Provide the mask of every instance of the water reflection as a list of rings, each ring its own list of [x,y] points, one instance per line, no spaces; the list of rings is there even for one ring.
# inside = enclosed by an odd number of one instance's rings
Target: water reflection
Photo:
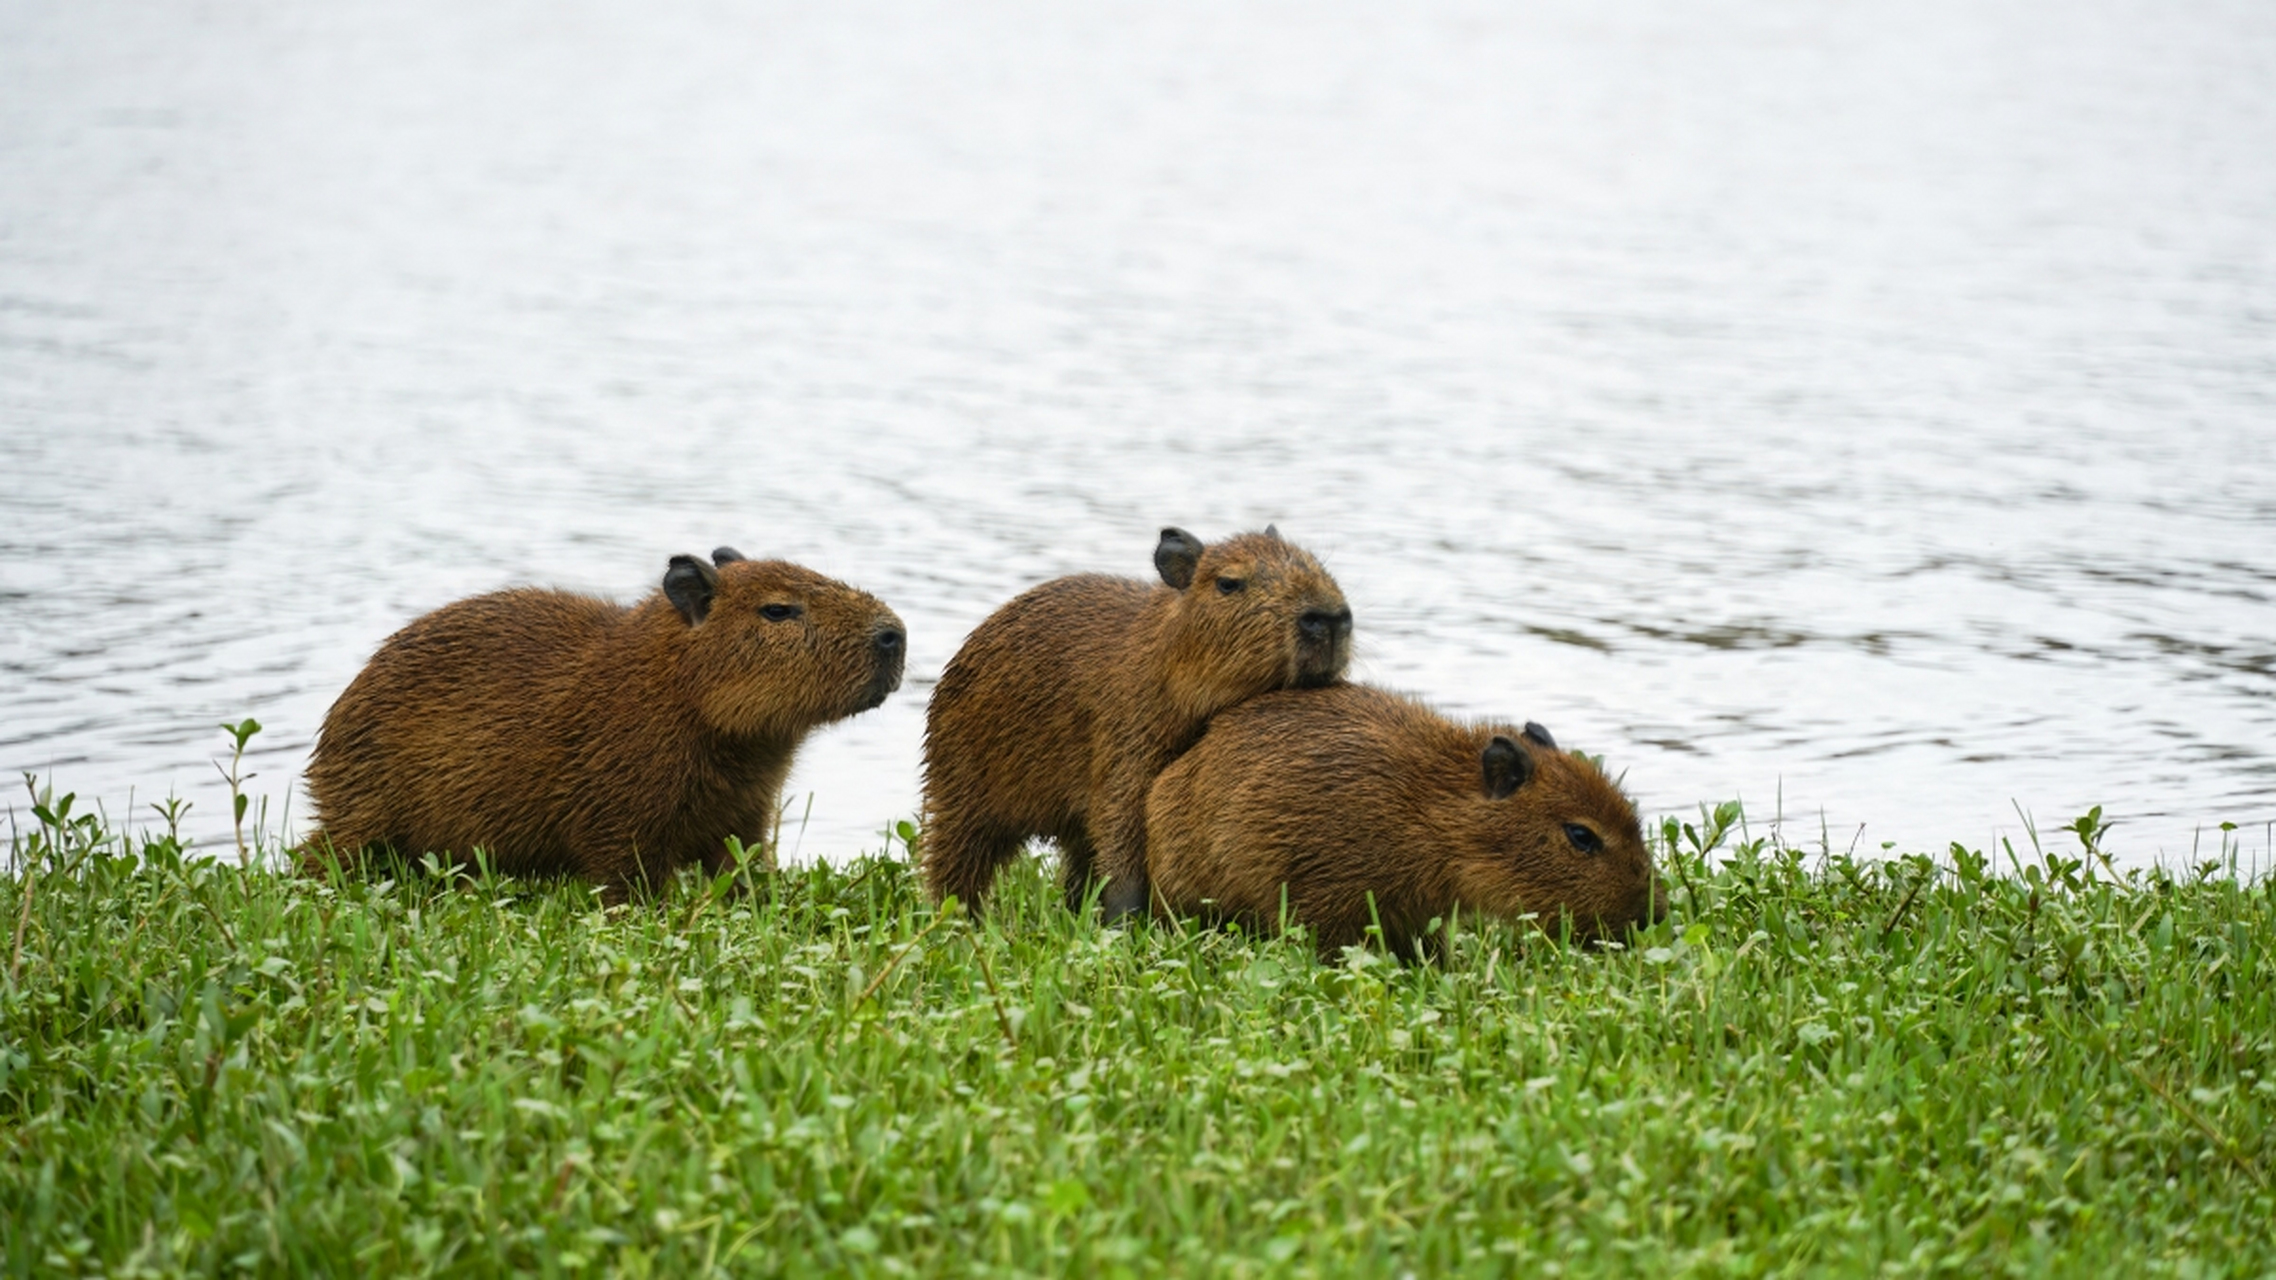
[[[218,722],[258,716],[257,780],[282,802],[325,707],[382,637],[425,608],[518,581],[633,596],[673,554],[725,543],[797,559],[881,594],[911,624],[910,682],[884,707],[816,738],[793,784],[814,794],[802,854],[847,853],[913,806],[922,698],[964,631],[1017,589],[1074,569],[1143,573],[1160,523],[1216,533],[1273,521],[1324,555],[1359,611],[1361,673],[1470,712],[1536,719],[1615,762],[1651,811],[1735,795],[1837,845],[1979,843],[2106,804],[2122,857],[2181,859],[2209,824],[2276,820],[2271,388],[2276,386],[2276,156],[2234,123],[2268,114],[2276,22],[2265,5],[1912,7],[1900,15],[1750,0],[1610,15],[1595,7],[960,7],[242,6],[215,12],[19,4],[0,17],[0,543],[0,760],[119,806],[175,787],[219,838]]]

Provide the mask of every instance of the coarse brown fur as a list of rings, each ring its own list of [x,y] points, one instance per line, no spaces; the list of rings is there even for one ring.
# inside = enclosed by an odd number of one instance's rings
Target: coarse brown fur
[[[693,557],[674,556],[661,589],[631,607],[555,590],[514,589],[458,601],[419,618],[388,639],[328,712],[306,777],[321,831],[304,844],[304,866],[313,873],[375,845],[468,861],[477,849],[508,874],[582,875],[620,902],[636,881],[659,882],[684,865],[724,870],[730,834],[757,844],[770,834],[793,752],[812,728],[874,707],[900,683],[906,639],[900,619],[874,597],[792,563],[748,560],[720,547],[716,567]]]
[[[1157,777],[1149,794],[1148,859],[1155,909],[1275,929],[1285,918],[1309,927],[1324,958],[1361,941],[1373,922],[1394,954],[1411,955],[1433,919],[1472,914],[1509,920],[1531,912],[1553,934],[1568,915],[1576,938],[1605,937],[1664,913],[1664,898],[1632,804],[1594,763],[1557,749],[1544,728],[1457,723],[1409,697],[1349,684],[1264,695],[1218,715],[1201,741]]]
[[[929,701],[926,732],[923,864],[930,892],[979,907],[999,870],[1029,836],[1051,837],[1062,852],[1065,895],[1079,906],[1094,876],[1108,877],[1101,901],[1110,919],[1144,907],[1145,790],[1160,769],[1195,740],[1216,712],[1262,692],[1339,680],[1350,658],[1351,614],[1335,582],[1313,557],[1269,528],[1206,546],[1179,529],[1165,529],[1155,555],[1160,584],[1096,574],[1049,580],[1014,599],[977,627],[950,663]]]

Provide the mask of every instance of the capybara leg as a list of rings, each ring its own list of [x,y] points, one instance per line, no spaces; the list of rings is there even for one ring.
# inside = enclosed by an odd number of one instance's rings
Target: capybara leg
[[[570,850],[570,863],[587,883],[602,887],[601,901],[604,906],[613,907],[627,904],[636,889],[661,887],[667,878],[660,868],[649,868],[646,863],[656,858],[643,859],[631,843],[619,838],[588,838]]]
[[[1104,920],[1110,924],[1148,908],[1149,890],[1145,867],[1145,836],[1142,807],[1108,811],[1097,826],[1098,844],[1094,870],[1108,879],[1099,899]]]
[[[319,831],[306,838],[299,848],[299,865],[303,874],[316,878],[324,878],[336,869],[345,876],[354,877],[368,874],[371,867],[368,855],[376,851],[391,858],[398,856],[395,851],[408,846],[408,841],[384,838],[343,838],[330,831]]]
[[[1060,850],[1063,899],[1068,910],[1079,911],[1083,908],[1094,881],[1095,848],[1086,831],[1076,830],[1060,834],[1056,842]]]
[[[1016,854],[1021,837],[995,828],[974,828],[935,816],[923,832],[922,853],[927,888],[936,902],[954,895],[975,913],[980,909],[1001,866]]]
[[[1116,923],[1126,917],[1143,911],[1147,905],[1148,887],[1142,875],[1135,876],[1110,876],[1100,898],[1103,917],[1108,924]]]
[[[309,836],[299,848],[299,867],[302,874],[316,878],[324,878],[336,867],[345,873],[353,873],[360,865],[360,849],[342,845],[336,845],[328,833],[320,831]]]

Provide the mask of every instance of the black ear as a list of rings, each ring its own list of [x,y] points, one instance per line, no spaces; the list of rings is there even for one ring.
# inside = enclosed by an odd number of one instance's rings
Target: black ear
[[[708,613],[718,581],[718,575],[714,567],[692,556],[674,555],[671,559],[662,584],[665,595],[691,626],[702,622]]]
[[[746,559],[741,553],[730,546],[723,545],[714,549],[710,555],[714,565],[721,566]]]
[[[1506,798],[1523,786],[1532,776],[1534,765],[1530,755],[1525,749],[1505,736],[1496,735],[1484,750],[1481,757],[1484,786],[1489,797],[1497,800]]]
[[[1278,531],[1276,525],[1272,523],[1268,523],[1264,530],[1265,536],[1277,540],[1284,540]]]
[[[1160,540],[1154,554],[1154,564],[1163,581],[1174,589],[1185,590],[1193,580],[1204,544],[1193,535],[1175,527],[1166,527],[1161,530]]]
[[[1524,726],[1522,732],[1524,737],[1544,747],[1555,749],[1557,745],[1549,731],[1539,723],[1528,721]]]

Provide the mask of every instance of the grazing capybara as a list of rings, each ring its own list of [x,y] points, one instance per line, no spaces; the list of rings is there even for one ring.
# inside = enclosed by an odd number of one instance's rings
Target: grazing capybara
[[[748,559],[722,546],[711,559],[672,556],[660,589],[632,607],[556,590],[514,589],[459,601],[422,616],[388,639],[327,713],[306,778],[321,831],[306,842],[304,864],[312,873],[373,845],[468,860],[478,848],[509,874],[582,875],[621,903],[634,882],[658,883],[684,865],[724,870],[730,834],[757,843],[770,835],[793,752],[812,728],[875,707],[901,683],[906,636],[900,619],[876,598],[792,563]]]
[[[1335,581],[1313,557],[1269,528],[1208,545],[1176,527],[1163,529],[1154,556],[1160,584],[1096,574],[1055,578],[1016,597],[977,627],[944,671],[927,707],[922,862],[931,894],[980,906],[998,871],[1029,836],[1049,836],[1061,850],[1068,905],[1080,906],[1095,874],[1108,877],[1101,901],[1109,920],[1145,908],[1145,792],[1159,770],[1193,742],[1217,711],[1262,692],[1338,681],[1348,663],[1353,617]]]
[[[1197,744],[1161,773],[1149,791],[1147,852],[1155,909],[1275,929],[1285,916],[1310,928],[1324,959],[1359,941],[1377,920],[1393,953],[1410,956],[1433,920],[1460,913],[1509,919],[1530,912],[1553,934],[1568,914],[1574,937],[1603,938],[1662,915],[1665,903],[1632,803],[1594,762],[1560,751],[1543,727],[1458,723],[1412,699],[1373,688],[1350,684],[1267,694],[1220,713]]]

